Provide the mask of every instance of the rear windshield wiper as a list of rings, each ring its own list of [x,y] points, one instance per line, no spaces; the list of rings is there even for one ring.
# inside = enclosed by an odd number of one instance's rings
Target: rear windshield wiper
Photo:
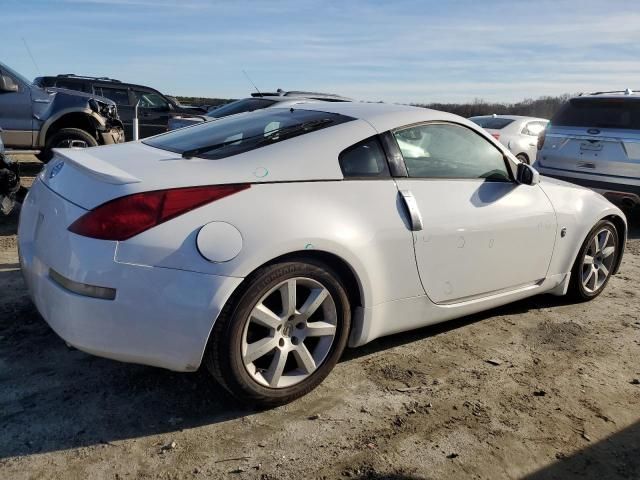
[[[241,139],[236,139],[186,150],[182,154],[182,158],[191,158],[200,154],[226,147],[235,144],[245,144],[255,139],[255,148],[269,143],[273,143],[302,133],[306,133],[333,123],[334,119],[325,118],[306,122],[276,129],[265,134],[261,134]]]

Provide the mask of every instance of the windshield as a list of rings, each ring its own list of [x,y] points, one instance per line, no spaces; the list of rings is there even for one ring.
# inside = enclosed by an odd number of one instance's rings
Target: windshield
[[[184,155],[186,157],[196,156],[211,159],[225,158],[259,148],[274,143],[353,120],[353,118],[338,114],[307,110],[279,109],[274,108],[236,115],[213,122],[207,122],[188,128],[180,129],[145,140],[145,144]]]
[[[28,86],[32,86],[32,82],[30,81],[25,77],[3,64],[0,64],[0,71],[3,71],[7,73],[12,76],[20,82]]]
[[[473,117],[469,119],[478,125],[484,128],[493,129],[501,129],[514,122],[513,119],[494,117]]]
[[[215,118],[219,118],[234,114],[252,111],[262,109],[270,106],[277,102],[276,101],[259,98],[248,98],[246,99],[238,100],[210,110],[207,112],[207,116]]]
[[[564,126],[602,128],[633,129],[640,129],[640,100],[620,98],[593,98],[585,97],[570,100],[553,118],[551,123],[555,126]]]

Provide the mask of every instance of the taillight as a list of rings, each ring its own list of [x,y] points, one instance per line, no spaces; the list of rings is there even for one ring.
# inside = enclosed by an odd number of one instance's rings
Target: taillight
[[[496,132],[490,134],[497,140],[501,139],[500,138],[500,133]]]
[[[546,129],[544,129],[539,133],[537,143],[537,149],[541,151],[545,142],[546,136]]]
[[[112,200],[97,207],[76,220],[67,230],[76,234],[97,239],[122,241],[196,208],[243,190],[249,188],[250,184],[189,187],[146,192],[129,195]]]

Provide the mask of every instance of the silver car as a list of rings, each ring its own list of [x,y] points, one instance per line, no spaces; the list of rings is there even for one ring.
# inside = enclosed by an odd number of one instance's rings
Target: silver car
[[[519,160],[528,164],[532,164],[536,158],[538,136],[545,128],[548,122],[547,119],[523,116],[509,115],[494,115],[487,116],[479,116],[468,118],[472,121],[482,127],[510,150]]]
[[[640,95],[630,90],[616,92],[601,92],[583,95],[570,99],[554,116],[550,124],[540,137],[536,168],[543,174],[591,188],[601,193],[611,200],[630,208],[640,205]]]

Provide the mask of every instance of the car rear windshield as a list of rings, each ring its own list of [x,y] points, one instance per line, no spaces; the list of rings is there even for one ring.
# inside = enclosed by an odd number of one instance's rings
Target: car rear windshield
[[[505,118],[487,117],[478,117],[469,119],[483,128],[492,129],[501,129],[514,122],[514,120]]]
[[[591,98],[586,97],[572,99],[559,110],[550,122],[555,126],[563,126],[626,129],[640,129],[640,100],[631,99]]]
[[[354,118],[338,114],[317,111],[273,108],[232,116],[163,134],[143,141],[148,145],[181,154],[186,157],[196,156],[211,159],[221,159],[242,153],[308,133],[350,121]]]
[[[210,110],[207,112],[207,116],[215,118],[221,118],[229,115],[251,111],[262,109],[270,106],[277,102],[276,101],[259,98],[249,98],[235,101]]]

